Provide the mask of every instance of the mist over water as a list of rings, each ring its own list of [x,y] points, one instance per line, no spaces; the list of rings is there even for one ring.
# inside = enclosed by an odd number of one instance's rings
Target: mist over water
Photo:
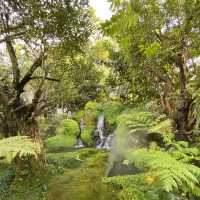
[[[137,149],[142,147],[146,147],[148,143],[145,130],[136,130],[132,132],[124,125],[119,125],[117,129],[115,130],[114,137],[111,150],[110,151],[107,170],[106,172],[106,176],[126,175],[138,173],[138,169],[134,167],[134,163],[129,163],[123,161],[127,160],[127,155],[131,152],[135,151]]]

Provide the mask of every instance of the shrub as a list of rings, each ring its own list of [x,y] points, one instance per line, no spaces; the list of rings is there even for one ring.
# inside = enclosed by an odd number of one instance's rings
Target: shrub
[[[83,119],[85,114],[84,110],[80,110],[76,112],[75,112],[72,117],[73,119],[79,123],[82,117]]]
[[[124,108],[123,105],[118,102],[116,102],[112,101],[114,102],[109,102],[104,104],[103,107],[103,111],[105,116],[106,122],[106,126],[108,130],[108,131],[112,131],[116,125],[116,120],[117,118],[120,114]]]
[[[57,133],[57,135],[53,137],[48,138],[45,142],[45,146],[46,146],[48,150],[53,151],[54,151],[58,150],[62,148],[71,147],[76,145],[77,137],[79,133],[80,132],[79,127],[77,122],[71,119],[63,119],[60,123],[60,124],[56,131]]]
[[[86,127],[83,131],[81,135],[81,137],[85,145],[86,144],[88,146],[93,146],[94,145],[94,141],[92,135],[93,137],[93,133],[95,129],[95,126],[91,126],[91,125],[87,127]]]
[[[75,136],[67,135],[56,135],[56,136],[48,138],[49,139],[45,140],[45,144],[46,148],[50,151],[55,151],[63,148],[75,146],[76,144],[76,138]]]
[[[67,135],[70,136],[68,135],[73,136],[77,136],[79,133],[80,132],[78,123],[74,120],[70,119],[63,119],[60,123],[60,124],[56,131],[59,134]]]
[[[85,114],[88,115],[92,116],[92,118],[96,119],[100,113],[101,111],[102,113],[102,106],[101,104],[96,102],[88,101],[86,105],[85,106]]]
[[[37,119],[39,127],[41,133],[44,138],[50,137],[55,135],[56,128],[59,124],[61,120],[63,120],[65,116],[63,114],[53,113],[55,114],[51,114],[46,117],[42,116],[38,117]]]
[[[200,197],[199,177],[200,179],[200,168],[196,166],[189,163],[183,162],[178,157],[178,159],[171,154],[172,150],[169,152],[151,149],[147,150],[148,149],[140,149],[127,154],[128,159],[135,163],[134,165],[145,172],[147,172],[151,175],[153,179],[153,183],[160,187],[167,192],[174,192],[174,191],[186,194],[188,192]]]
[[[119,199],[128,200],[166,200],[179,199],[169,193],[166,192],[160,188],[156,188],[150,183],[150,179],[151,180],[149,175],[144,173],[145,174],[130,175],[122,176],[118,176],[106,178],[104,178],[104,183],[105,183],[112,186]]]

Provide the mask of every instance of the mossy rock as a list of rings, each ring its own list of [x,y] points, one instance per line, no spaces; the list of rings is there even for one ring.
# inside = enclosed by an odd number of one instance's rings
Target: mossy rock
[[[74,120],[70,119],[64,119],[60,122],[59,126],[56,131],[58,133],[56,134],[61,134],[69,136],[76,136],[78,135],[80,131],[78,123]]]
[[[90,149],[85,149],[87,150],[80,150],[77,154],[89,153],[90,155],[85,161],[84,165],[76,171],[72,169],[67,172],[69,174],[65,174],[65,176],[73,175],[73,178],[71,182],[66,184],[60,181],[56,183],[52,184],[52,186],[48,192],[45,196],[45,200],[54,200],[58,198],[59,196],[59,200],[98,200],[96,199],[103,200],[116,200],[115,194],[110,189],[107,185],[102,184],[102,177],[104,176],[106,167],[107,167],[107,154],[104,152],[102,152]],[[92,153],[93,155],[90,154]]]
[[[98,153],[98,150],[93,148],[88,148],[84,149],[81,149],[79,152],[79,158],[81,159],[85,159],[94,155]]]
[[[103,105],[103,112],[105,116],[106,128],[109,132],[114,130],[113,129],[116,127],[117,118],[120,114],[124,108],[124,107],[121,103],[113,101],[109,102],[108,102]]]
[[[51,137],[45,140],[45,147],[46,147],[48,151],[56,151],[60,149],[63,149],[68,147],[72,147],[76,145],[77,140],[75,135],[57,135],[53,137]]]
[[[85,111],[84,110],[80,110],[76,112],[75,112],[72,117],[75,121],[79,123],[81,119],[82,117],[83,119],[85,115]]]
[[[84,128],[83,132],[81,134],[81,138],[85,145],[89,146],[93,146],[94,144],[93,135],[94,129],[95,131],[95,126],[90,126],[85,128]]]
[[[66,159],[54,158],[51,157],[47,159],[48,164],[53,164],[54,166],[67,168],[71,169],[72,168],[76,168],[81,166],[83,162],[81,159],[74,157],[70,157]]]
[[[87,104],[86,103],[84,110],[85,108],[85,113],[86,117],[87,115],[91,116],[96,119],[98,118],[98,116],[102,111],[102,105],[99,103],[91,101],[88,101]]]

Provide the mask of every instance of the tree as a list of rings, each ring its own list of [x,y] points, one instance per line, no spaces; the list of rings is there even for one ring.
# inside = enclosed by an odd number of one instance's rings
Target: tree
[[[101,63],[98,63],[100,57],[103,59],[104,54],[106,54],[106,51],[98,46],[99,41],[91,44],[88,44],[88,48],[82,52],[76,54],[71,57],[67,56],[63,56],[63,60],[60,60],[60,56],[58,52],[54,52],[51,57],[52,57],[54,67],[50,68],[53,70],[49,73],[56,74],[56,77],[60,77],[61,81],[57,84],[54,84],[51,97],[52,101],[55,102],[57,107],[66,107],[72,110],[76,110],[84,107],[87,102],[91,100],[101,100],[104,96],[104,83],[103,81],[105,77],[104,73],[105,69]],[[55,59],[57,60],[55,63]]]
[[[194,58],[198,57],[200,53],[199,43],[200,39],[199,31],[200,31],[198,14],[199,15],[200,2],[195,0],[180,0],[174,1],[170,0],[162,1],[155,0],[147,1],[136,0],[136,1],[117,1],[111,1],[115,15],[103,25],[104,32],[116,39],[124,50],[128,56],[131,63],[131,67],[143,76],[146,75],[146,80],[150,85],[154,85],[160,96],[164,111],[173,121],[174,127],[177,131],[177,139],[191,140],[193,136],[192,131],[196,122],[196,114],[194,101],[195,99],[194,94],[198,87],[190,84],[196,79],[197,72],[196,69],[197,65],[194,61]]]
[[[22,1],[24,0],[14,1],[6,0],[0,2],[0,43],[4,43],[6,47],[6,51],[9,57],[10,63],[9,67],[6,63],[9,74],[5,78],[1,73],[0,88],[0,106],[2,109],[3,117],[2,119],[3,131],[6,137],[16,135],[17,133],[28,134],[32,136],[37,136],[37,127],[35,117],[39,112],[47,106],[40,103],[45,101],[41,98],[44,90],[43,85],[48,81],[57,81],[57,79],[49,76],[48,56],[51,51],[61,48],[65,54],[69,55],[81,50],[81,49],[87,41],[91,31],[92,24],[91,24],[88,1],[77,1],[73,0],[69,1],[63,1],[57,0],[53,1],[43,0],[34,0]],[[33,80],[38,82],[37,87],[30,103],[25,102],[23,96],[25,89]],[[22,45],[28,60],[25,67],[21,65],[21,54],[17,55],[17,45]],[[37,75],[39,71],[39,76]]]

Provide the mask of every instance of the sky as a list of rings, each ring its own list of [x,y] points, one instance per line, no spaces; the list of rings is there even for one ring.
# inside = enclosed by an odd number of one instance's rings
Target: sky
[[[112,15],[112,14],[109,8],[109,2],[108,4],[107,0],[90,0],[90,4],[96,11],[96,16],[103,20],[110,19],[110,18]]]

